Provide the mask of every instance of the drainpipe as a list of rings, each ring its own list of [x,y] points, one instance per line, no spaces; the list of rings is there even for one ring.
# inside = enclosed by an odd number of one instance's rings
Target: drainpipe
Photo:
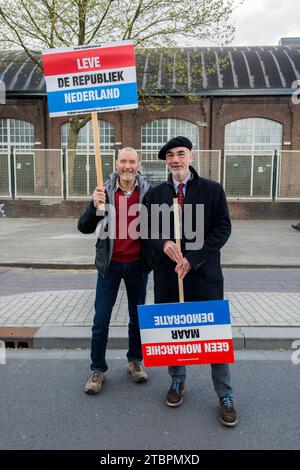
[[[213,118],[212,113],[213,115],[213,96],[211,96],[210,99],[210,110],[209,115],[210,113],[209,128],[209,150],[212,150],[212,128]]]
[[[44,97],[44,140],[45,146],[44,144],[45,149],[48,149],[48,122],[47,103],[47,97]],[[48,152],[45,152],[45,185],[48,193]]]
[[[277,184],[277,177],[278,159],[278,154],[276,149],[274,152],[273,170],[272,187],[272,202],[274,203],[276,198]]]
[[[209,115],[209,149],[211,152],[212,148],[212,132],[213,114],[213,96],[211,96],[210,99],[210,105],[209,110],[210,108]],[[209,179],[211,179],[211,164],[212,160],[211,153],[209,155]]]

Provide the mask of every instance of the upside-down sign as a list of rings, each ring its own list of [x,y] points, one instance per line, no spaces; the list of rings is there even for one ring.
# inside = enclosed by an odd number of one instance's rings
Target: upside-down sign
[[[70,48],[49,49],[43,52],[42,57],[48,97],[48,104],[50,117],[96,112],[114,111],[137,108],[138,106],[134,48],[133,41],[122,41],[93,46],[81,46]]]
[[[228,301],[223,300],[219,301],[191,302],[180,303],[147,305],[139,306],[138,311],[144,362],[145,366],[188,365],[211,363],[229,363],[234,362],[231,325]]]

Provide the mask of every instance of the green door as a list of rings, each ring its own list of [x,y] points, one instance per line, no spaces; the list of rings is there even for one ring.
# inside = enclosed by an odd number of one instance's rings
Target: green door
[[[254,155],[253,176],[253,196],[260,197],[266,197],[271,198],[272,174],[272,156],[262,155]]]
[[[252,155],[226,155],[225,180],[225,188],[227,196],[232,197],[250,197],[251,189],[251,167]]]
[[[16,196],[30,195],[34,195],[34,154],[17,154],[15,160],[16,184]]]
[[[97,185],[96,171],[95,164],[95,156],[93,155],[89,155],[89,194],[92,194],[94,190]],[[103,178],[105,182],[105,178],[103,176]]]
[[[102,159],[103,177],[104,181],[108,179],[111,173],[113,173],[114,164],[113,160],[114,158],[113,154],[108,154],[103,151]]]
[[[0,195],[4,196],[8,196],[9,194],[9,166],[8,154],[3,153],[0,153]]]
[[[87,194],[87,156],[85,155],[76,154],[76,156],[74,162],[73,186],[73,192],[72,196],[86,196]]]
[[[101,151],[102,170],[103,176],[103,182],[105,182],[109,177],[112,172],[113,174],[113,161],[114,155],[105,153],[105,151]],[[92,194],[97,184],[96,172],[95,163],[95,157],[92,153],[92,155],[89,155],[89,193]]]

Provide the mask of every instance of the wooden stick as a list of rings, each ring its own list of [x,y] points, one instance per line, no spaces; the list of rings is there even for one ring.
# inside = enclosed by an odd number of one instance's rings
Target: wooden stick
[[[102,165],[100,147],[100,135],[98,123],[98,116],[96,112],[93,112],[92,115],[93,138],[94,143],[95,159],[95,163],[97,179],[97,186],[103,186],[103,180]],[[105,208],[105,204],[99,204],[97,209],[104,210]]]
[[[176,244],[181,251],[180,236],[180,232],[179,211],[179,207],[178,200],[177,198],[173,198],[174,216],[174,224],[175,236]],[[178,280],[179,296],[179,302],[182,303],[184,302],[184,296],[183,279],[179,278],[179,274],[178,276]]]

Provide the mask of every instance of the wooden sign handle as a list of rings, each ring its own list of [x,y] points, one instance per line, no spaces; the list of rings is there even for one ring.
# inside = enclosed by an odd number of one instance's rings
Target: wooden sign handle
[[[97,186],[103,186],[103,180],[102,165],[100,149],[100,135],[98,123],[98,116],[96,112],[95,111],[92,115],[93,138],[94,144],[95,159],[95,163],[97,179]],[[105,204],[99,204],[98,209],[103,210],[105,210]]]
[[[175,236],[176,244],[181,251],[180,236],[180,232],[179,211],[179,207],[178,200],[177,198],[173,198],[174,216],[174,224]],[[179,302],[182,303],[184,302],[184,296],[183,279],[180,279],[178,275],[179,300]]]

